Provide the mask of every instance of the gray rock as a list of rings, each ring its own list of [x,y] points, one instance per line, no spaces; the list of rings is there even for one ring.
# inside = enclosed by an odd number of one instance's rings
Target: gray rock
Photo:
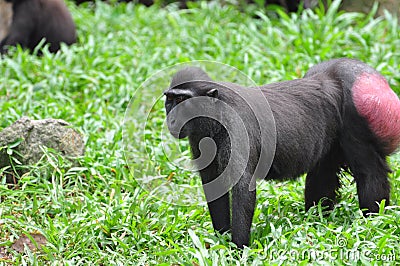
[[[84,143],[81,134],[71,128],[71,125],[64,120],[56,119],[32,120],[26,117],[22,117],[10,126],[0,132],[0,147],[8,146],[20,142],[13,150],[20,154],[17,158],[23,165],[32,165],[39,161],[43,154],[43,147],[51,148],[57,151],[66,158],[71,159],[84,154]],[[7,148],[0,149],[0,168],[10,165],[9,155],[7,153]]]

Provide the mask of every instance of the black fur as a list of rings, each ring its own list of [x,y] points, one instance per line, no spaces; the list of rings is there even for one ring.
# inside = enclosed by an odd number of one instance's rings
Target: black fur
[[[69,45],[76,42],[76,31],[74,22],[63,0],[7,0],[12,3],[13,14],[11,26],[8,35],[0,42],[0,51],[3,55],[7,50],[7,46],[21,45],[21,47],[26,48],[33,51],[42,39],[45,38],[46,42],[50,44],[49,51],[54,52],[59,51],[61,42],[65,43]]]
[[[386,155],[383,145],[371,131],[365,119],[358,115],[351,97],[351,89],[357,75],[362,72],[378,73],[373,69],[360,61],[348,59],[337,59],[320,64],[311,68],[304,78],[261,86],[260,88],[270,105],[275,122],[277,135],[275,156],[270,169],[265,179],[279,179],[294,178],[306,172],[305,205],[306,211],[321,200],[323,205],[332,208],[335,202],[339,185],[338,175],[341,169],[348,167],[356,179],[360,207],[366,213],[379,211],[377,203],[384,199],[388,205],[390,188],[387,176],[389,169],[385,159]],[[220,82],[214,83],[201,69],[192,67],[184,69],[177,73],[173,79],[170,87],[165,93],[167,99],[165,104],[168,115],[177,103],[193,97],[206,96],[209,91],[217,91],[217,96],[213,96],[233,107],[241,117],[244,122],[249,135],[250,154],[245,173],[232,189],[232,205],[230,206],[229,192],[208,204],[214,228],[220,232],[232,231],[232,240],[239,248],[249,244],[250,229],[256,200],[255,190],[250,189],[253,175],[261,151],[260,138],[261,134],[271,134],[271,132],[261,132],[255,120],[255,116],[249,106],[235,92],[245,89],[238,85]],[[213,119],[199,117],[188,122],[181,131],[172,135],[180,138],[188,136],[194,159],[200,156],[199,141],[205,137],[211,137],[215,141],[218,150],[215,158],[209,166],[199,172],[204,185],[219,176],[225,168],[231,152],[231,145],[227,129]],[[254,97],[253,101],[258,102],[260,98]],[[175,125],[169,124],[171,131]],[[170,114],[167,119],[174,119]],[[233,125],[238,120],[232,120]]]

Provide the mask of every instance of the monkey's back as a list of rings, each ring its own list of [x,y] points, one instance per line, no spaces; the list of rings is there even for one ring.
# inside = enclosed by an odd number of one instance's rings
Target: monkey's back
[[[277,136],[277,140],[275,158],[268,178],[284,178],[295,177],[304,173],[313,168],[317,161],[328,153],[337,140],[341,125],[342,94],[341,89],[334,82],[327,80],[310,79],[306,78],[276,83],[263,86],[261,88],[268,101],[274,116]]]

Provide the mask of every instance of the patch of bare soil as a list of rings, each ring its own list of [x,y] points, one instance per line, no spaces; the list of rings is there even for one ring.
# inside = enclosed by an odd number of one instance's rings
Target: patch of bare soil
[[[24,253],[24,247],[26,246],[33,252],[39,251],[43,248],[41,247],[47,244],[47,240],[42,234],[38,233],[33,233],[28,236],[24,234],[18,239],[15,241],[11,247],[14,250],[20,253]]]

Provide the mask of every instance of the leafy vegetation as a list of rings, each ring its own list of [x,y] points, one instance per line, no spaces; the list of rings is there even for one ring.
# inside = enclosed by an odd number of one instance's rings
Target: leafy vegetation
[[[373,265],[400,259],[399,247],[400,243],[400,153],[389,158],[393,172],[390,176],[392,187],[392,206],[373,218],[364,219],[358,208],[355,186],[347,175],[341,190],[342,199],[334,211],[324,216],[318,207],[308,213],[304,213],[303,198],[304,176],[295,181],[259,183],[257,208],[253,222],[251,246],[239,252],[229,241],[229,237],[214,234],[206,205],[179,206],[162,201],[152,193],[140,187],[137,179],[146,175],[145,169],[140,176],[141,163],[141,140],[129,135],[136,148],[127,163],[124,156],[123,120],[130,99],[147,78],[168,66],[193,60],[211,60],[234,66],[260,84],[301,77],[309,67],[323,60],[339,57],[349,57],[361,59],[377,69],[386,77],[394,90],[400,94],[400,35],[398,19],[387,13],[385,17],[374,18],[374,10],[369,15],[338,12],[336,1],[329,10],[317,9],[289,15],[279,10],[273,15],[253,6],[242,10],[230,5],[222,6],[216,2],[191,4],[191,9],[178,10],[172,5],[165,8],[126,4],[110,5],[98,2],[94,5],[87,3],[78,7],[68,3],[78,28],[79,43],[70,47],[63,47],[62,52],[38,57],[18,48],[0,61],[0,130],[25,115],[35,119],[58,118],[68,121],[85,135],[86,153],[80,160],[80,167],[65,168],[66,161],[50,152],[36,165],[30,167],[30,172],[21,177],[18,188],[10,189],[5,183],[5,177],[0,169],[0,248],[6,249],[9,256],[0,258],[0,265],[72,265],[79,264],[102,265],[261,265],[317,262],[327,265]],[[198,184],[197,175],[185,170],[179,170],[163,158],[162,149],[151,149],[156,156],[149,158],[161,176],[183,184]],[[23,234],[43,234],[48,242],[41,252],[20,254],[11,248],[12,243]],[[161,102],[154,106],[155,117],[146,132],[149,141],[157,141],[164,116]],[[133,121],[143,119],[132,114]],[[188,146],[182,141],[181,147],[184,151]],[[154,91],[141,88],[149,95]]]

